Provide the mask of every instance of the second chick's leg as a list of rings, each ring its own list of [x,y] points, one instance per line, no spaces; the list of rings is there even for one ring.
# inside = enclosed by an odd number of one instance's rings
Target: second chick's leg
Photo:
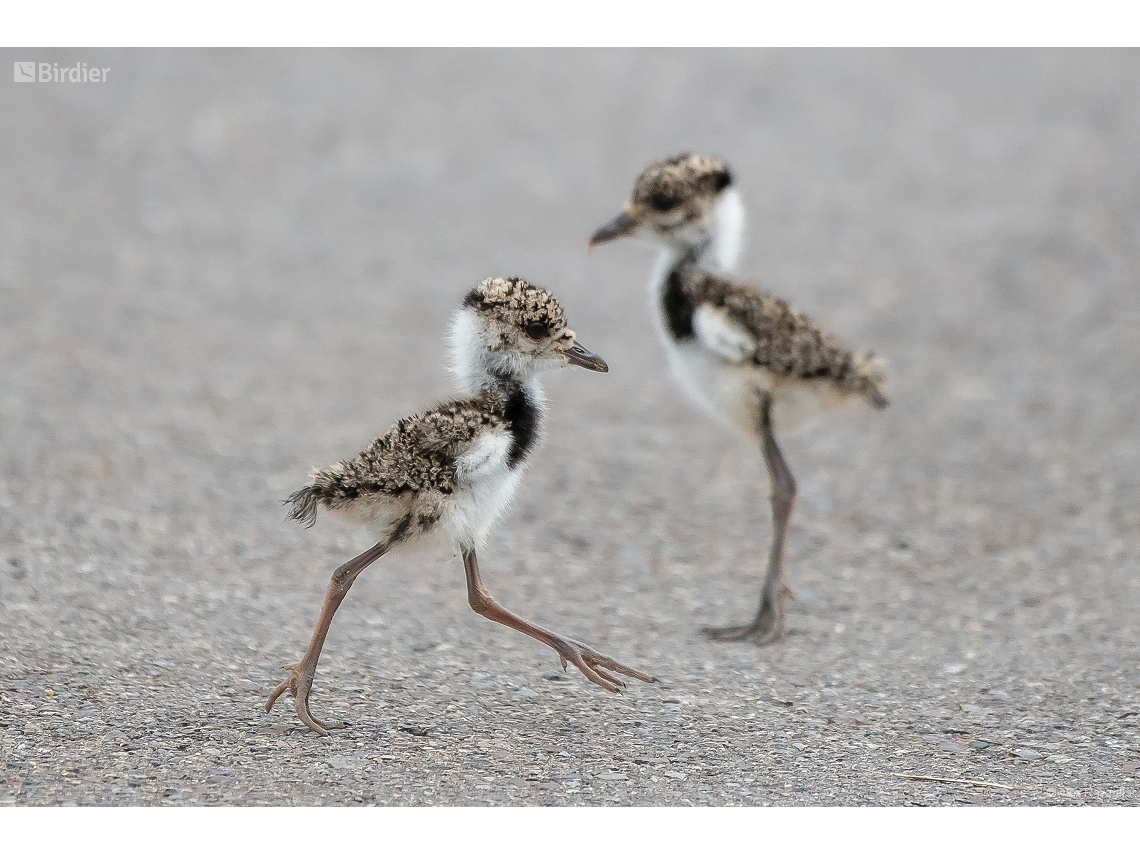
[[[758,610],[752,621],[748,624],[704,629],[705,635],[716,640],[750,640],[761,645],[779,640],[784,634],[785,622],[784,598],[791,593],[784,574],[785,543],[796,493],[795,481],[775,440],[771,422],[771,396],[765,393],[761,403],[760,420],[762,449],[770,477],[773,530],[769,559]]]

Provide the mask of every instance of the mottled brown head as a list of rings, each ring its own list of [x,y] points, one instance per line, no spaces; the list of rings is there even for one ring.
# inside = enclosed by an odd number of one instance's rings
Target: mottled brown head
[[[541,368],[556,364],[571,364],[602,372],[609,371],[603,359],[577,343],[574,331],[568,327],[562,308],[553,294],[520,278],[490,278],[484,280],[467,294],[453,325],[452,336],[453,359],[456,373],[468,383],[479,383],[487,375],[524,382]]]
[[[713,198],[732,183],[731,175],[726,165],[716,159],[702,155],[684,154],[649,166],[637,177],[631,196],[631,203],[635,206],[654,210],[659,213],[666,213],[680,207],[692,206],[694,200]]]
[[[731,173],[724,163],[712,157],[687,153],[649,165],[636,179],[630,198],[622,212],[595,232],[590,240],[590,246],[646,230],[670,244],[691,244],[709,238],[712,214],[722,193],[733,184]]]
[[[522,334],[532,341],[556,340],[566,334],[573,340],[574,334],[568,329],[562,308],[553,294],[520,278],[487,278],[470,291],[464,299],[464,306],[474,310],[481,318],[502,326],[504,335],[510,339],[507,329]]]

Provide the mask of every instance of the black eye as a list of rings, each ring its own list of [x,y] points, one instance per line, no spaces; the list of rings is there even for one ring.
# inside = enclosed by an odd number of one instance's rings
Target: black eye
[[[534,340],[540,340],[548,335],[548,329],[546,323],[539,321],[532,321],[527,324],[524,329],[527,336]]]
[[[669,211],[678,204],[677,200],[665,193],[655,193],[649,200],[652,207],[658,211],[663,212]]]

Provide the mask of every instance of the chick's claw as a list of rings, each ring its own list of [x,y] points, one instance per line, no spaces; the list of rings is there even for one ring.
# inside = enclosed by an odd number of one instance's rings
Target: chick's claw
[[[287,691],[293,696],[296,715],[309,729],[322,736],[328,736],[330,730],[344,727],[343,723],[338,722],[326,723],[314,717],[309,708],[309,695],[316,669],[303,668],[301,664],[292,664],[284,667],[290,672],[290,676],[275,688],[266,703],[266,712],[270,712],[279,697]]]
[[[626,685],[620,678],[606,672],[613,671],[646,682],[655,682],[654,678],[647,674],[618,662],[609,657],[599,653],[583,643],[570,639],[559,639],[559,654],[562,665],[565,671],[568,661],[572,663],[592,682],[612,692],[617,692]]]

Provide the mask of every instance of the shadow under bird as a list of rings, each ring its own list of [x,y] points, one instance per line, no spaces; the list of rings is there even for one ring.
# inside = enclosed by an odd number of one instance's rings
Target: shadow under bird
[[[747,624],[704,629],[713,639],[769,643],[782,637],[785,626],[785,597],[791,594],[784,573],[784,547],[796,492],[795,481],[776,442],[775,432],[798,426],[821,412],[859,398],[879,409],[889,405],[881,390],[883,363],[868,353],[855,353],[810,319],[767,291],[735,281],[730,274],[739,253],[744,221],[743,209],[727,165],[713,158],[689,153],[649,165],[638,177],[623,211],[591,235],[589,247],[624,236],[643,235],[663,247],[649,283],[661,338],[668,353],[671,371],[688,395],[715,418],[759,441],[770,477],[773,530],[769,559],[757,613]]]
[[[309,697],[320,653],[335,612],[360,572],[387,552],[443,546],[462,554],[470,606],[478,614],[519,631],[555,649],[564,668],[571,662],[592,682],[613,692],[625,685],[614,673],[649,682],[654,678],[598,652],[583,643],[555,633],[510,612],[492,598],[481,580],[475,552],[511,499],[529,455],[538,440],[546,404],[536,376],[541,370],[569,364],[604,373],[609,370],[604,360],[578,343],[555,296],[519,278],[486,279],[467,295],[451,326],[452,367],[466,395],[400,421],[354,457],[316,472],[311,483],[288,498],[291,518],[311,525],[319,507],[364,524],[378,536],[377,544],[339,567],[332,575],[314,633],[301,662],[286,667],[291,675],[274,689],[265,705],[268,712],[286,690],[292,694],[297,716],[312,730],[322,735],[341,724],[322,723],[309,712]]]

